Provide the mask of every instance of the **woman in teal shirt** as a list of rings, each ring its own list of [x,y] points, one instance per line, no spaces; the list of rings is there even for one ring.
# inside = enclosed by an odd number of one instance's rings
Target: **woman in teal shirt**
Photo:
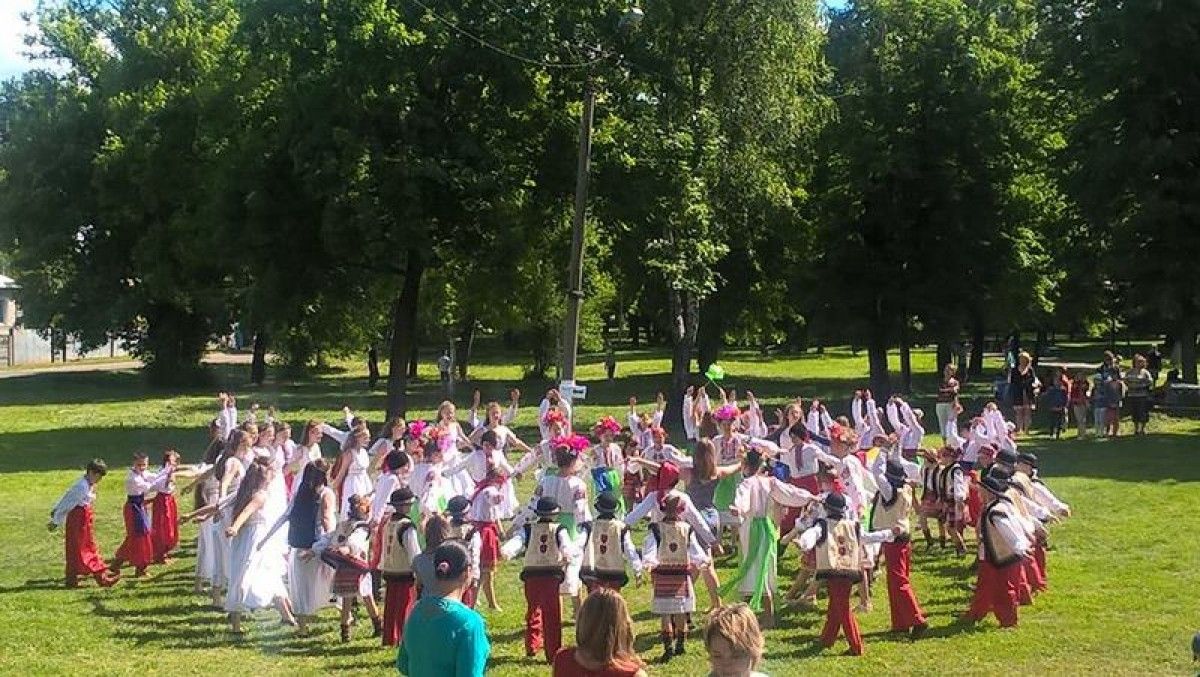
[[[469,555],[465,546],[459,541],[446,541],[433,551],[433,563],[437,589],[436,596],[422,597],[413,608],[405,624],[403,640],[397,656],[397,667],[400,673],[412,677],[483,677],[490,649],[483,618],[480,614],[461,603],[461,596],[469,583]]]

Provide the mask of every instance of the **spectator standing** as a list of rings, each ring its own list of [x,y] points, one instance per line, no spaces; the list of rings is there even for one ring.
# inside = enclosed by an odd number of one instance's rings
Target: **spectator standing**
[[[402,644],[398,652],[396,664],[399,673],[413,677],[440,677],[450,675],[458,677],[482,677],[485,673],[490,646],[482,616],[461,602],[462,594],[470,584],[469,555],[466,545],[459,541],[445,541],[434,550],[432,556],[436,592],[434,596],[424,597],[415,605],[405,625]]]
[[[1077,373],[1072,381],[1069,393],[1069,401],[1075,417],[1079,438],[1083,438],[1087,434],[1088,411],[1089,397],[1091,389],[1089,381],[1083,373]]]
[[[1021,351],[1017,358],[1017,365],[1009,373],[1009,393],[1015,413],[1016,433],[1021,434],[1028,434],[1040,384],[1032,365],[1032,358],[1027,352]]]
[[[450,356],[449,350],[444,350],[437,362],[440,380],[444,387],[448,390],[451,379],[452,360]]]
[[[1163,362],[1163,355],[1159,345],[1154,345],[1146,356],[1146,366],[1151,378],[1151,388],[1157,385]],[[1136,365],[1136,356],[1135,358],[1135,367]]]
[[[957,369],[953,364],[947,363],[944,367],[942,373],[943,377],[937,393],[936,410],[939,426],[939,431],[942,435],[943,440],[947,440],[947,425],[952,423],[957,434],[957,427],[955,423],[959,407],[959,397],[960,385],[957,379]]]
[[[1061,368],[1055,368],[1050,387],[1046,394],[1046,406],[1050,411],[1052,419],[1051,424],[1051,433],[1055,439],[1060,439],[1068,424],[1067,417],[1067,411],[1070,400],[1071,381],[1067,377]]]
[[[610,343],[606,348],[605,367],[608,381],[612,382],[615,378],[616,369],[617,365],[615,352]]]
[[[1133,359],[1133,367],[1124,374],[1123,384],[1127,390],[1126,395],[1134,427],[1134,435],[1144,435],[1149,417],[1151,389],[1155,381],[1148,368],[1148,359],[1138,353]]]

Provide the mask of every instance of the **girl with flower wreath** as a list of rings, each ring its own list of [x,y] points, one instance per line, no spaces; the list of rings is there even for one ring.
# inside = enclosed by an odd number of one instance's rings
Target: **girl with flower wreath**
[[[591,475],[593,483],[594,493],[598,496],[606,491],[612,492],[620,501],[620,506],[616,513],[618,517],[623,515],[627,508],[622,499],[622,487],[626,466],[623,451],[614,440],[621,430],[620,425],[613,416],[604,416],[593,426],[593,434],[598,440],[591,450]]]

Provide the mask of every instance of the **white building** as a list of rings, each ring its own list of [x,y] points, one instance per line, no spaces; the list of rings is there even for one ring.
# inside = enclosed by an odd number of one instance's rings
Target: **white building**
[[[20,309],[15,297],[20,287],[13,278],[0,274],[0,366],[27,365],[53,362],[63,358],[62,353],[54,354],[49,340],[36,330],[22,326]],[[107,344],[86,353],[81,351],[82,346],[76,338],[68,337],[66,349],[68,359],[123,357],[126,353],[116,340],[110,339]]]

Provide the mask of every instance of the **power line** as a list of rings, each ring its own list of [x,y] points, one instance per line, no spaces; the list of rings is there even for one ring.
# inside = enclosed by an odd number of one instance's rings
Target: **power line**
[[[612,53],[604,52],[599,52],[597,57],[586,61],[574,62],[553,62],[531,58],[518,54],[492,43],[469,31],[435,11],[421,0],[410,0],[425,10],[438,21],[457,33],[498,54],[527,64],[541,67],[566,69],[575,68],[587,68],[610,57]]]

